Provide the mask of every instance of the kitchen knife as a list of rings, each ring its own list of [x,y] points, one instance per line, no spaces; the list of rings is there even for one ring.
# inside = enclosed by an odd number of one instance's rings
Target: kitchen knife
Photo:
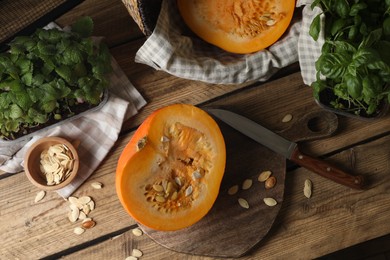
[[[355,189],[363,189],[364,185],[364,177],[360,175],[351,175],[320,159],[311,157],[301,152],[298,147],[297,143],[289,141],[275,133],[251,120],[228,110],[218,109],[205,109],[209,113],[245,135],[275,152],[284,156],[288,159],[303,167],[331,180]]]

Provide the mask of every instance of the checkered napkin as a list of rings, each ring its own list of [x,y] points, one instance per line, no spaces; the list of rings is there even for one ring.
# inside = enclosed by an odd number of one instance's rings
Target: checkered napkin
[[[322,10],[317,6],[312,9],[311,5],[314,0],[298,0],[297,6],[303,6],[302,19],[302,24],[301,31],[299,36],[298,45],[298,51],[299,61],[302,77],[305,84],[309,85],[316,80],[316,75],[315,62],[321,54],[321,49],[325,41],[324,36],[324,31],[325,30],[321,29],[319,37],[317,41],[314,41],[312,37],[309,35],[310,25],[312,21],[318,14],[322,13]],[[321,25],[324,26],[324,22],[325,16],[322,14],[320,17],[321,21]]]
[[[57,191],[59,195],[65,198],[69,197],[94,171],[105,157],[114,144],[118,137],[123,121],[136,114],[140,108],[146,104],[144,99],[131,83],[121,69],[114,59],[112,61],[113,71],[110,76],[109,96],[107,101],[100,109],[86,114],[78,118],[44,131],[40,131],[30,139],[17,142],[8,143],[0,143],[0,170],[13,173],[18,172],[23,170],[23,158],[25,153],[30,146],[39,139],[46,136],[59,136],[71,141],[80,141],[78,148],[80,163],[78,174],[74,181],[67,186]]]
[[[152,67],[158,70],[162,70],[176,76],[183,78],[202,81],[210,83],[225,84],[236,84],[255,80],[262,81],[266,80],[279,69],[295,62],[298,61],[298,38],[301,26],[301,21],[297,21],[292,24],[284,37],[267,49],[255,53],[243,55],[232,54],[205,43],[201,40],[185,36],[186,27],[180,15],[174,0],[163,0],[162,7],[155,30],[138,51],[135,58],[136,62],[143,63]]]

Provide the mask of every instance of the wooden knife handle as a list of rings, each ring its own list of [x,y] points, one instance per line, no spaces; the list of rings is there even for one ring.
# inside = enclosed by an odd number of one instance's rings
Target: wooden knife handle
[[[364,176],[360,175],[352,175],[347,173],[342,170],[335,167],[327,162],[320,159],[314,158],[300,152],[297,146],[294,150],[290,160],[301,166],[318,174],[324,177],[349,187],[356,189],[363,189],[365,184]]]

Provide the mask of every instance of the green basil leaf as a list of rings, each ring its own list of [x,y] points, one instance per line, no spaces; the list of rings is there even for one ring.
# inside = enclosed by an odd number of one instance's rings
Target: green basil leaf
[[[318,14],[313,20],[310,26],[309,35],[316,41],[318,40],[321,28],[320,18],[320,14]]]
[[[342,18],[346,18],[349,15],[350,9],[349,3],[345,0],[338,0],[334,2],[335,8],[335,10],[338,15]]]
[[[368,36],[366,36],[360,44],[358,48],[366,48],[370,47],[376,43],[381,39],[382,35],[382,28],[380,28],[375,30],[374,30],[369,33]]]
[[[382,25],[383,30],[383,34],[387,36],[390,36],[390,17],[387,17],[383,22],[383,27]]]
[[[78,34],[82,37],[88,37],[92,35],[93,29],[93,20],[89,17],[83,17],[79,19],[78,19],[71,27],[72,32],[74,32]]]
[[[16,119],[23,116],[23,110],[16,104],[12,104],[10,107],[10,118],[15,119]]]
[[[351,16],[355,16],[360,12],[358,11],[363,10],[367,8],[367,4],[363,2],[358,2],[360,3],[354,3],[351,8],[349,14]]]
[[[339,32],[346,26],[347,22],[347,20],[342,18],[340,18],[336,20],[332,23],[330,31],[331,35],[334,36]]]
[[[351,97],[355,99],[359,99],[361,96],[363,87],[362,84],[361,80],[359,77],[348,74],[347,73],[344,77],[344,81],[346,86],[347,86],[348,93]]]

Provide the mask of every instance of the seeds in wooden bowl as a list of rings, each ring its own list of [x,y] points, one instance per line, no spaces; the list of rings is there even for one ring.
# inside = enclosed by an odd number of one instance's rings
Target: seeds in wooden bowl
[[[40,158],[40,170],[44,175],[46,179],[47,185],[54,185],[58,184],[62,182],[69,177],[73,169],[74,159],[73,155],[68,147],[64,144],[56,144],[51,146],[46,150],[42,151]]]

